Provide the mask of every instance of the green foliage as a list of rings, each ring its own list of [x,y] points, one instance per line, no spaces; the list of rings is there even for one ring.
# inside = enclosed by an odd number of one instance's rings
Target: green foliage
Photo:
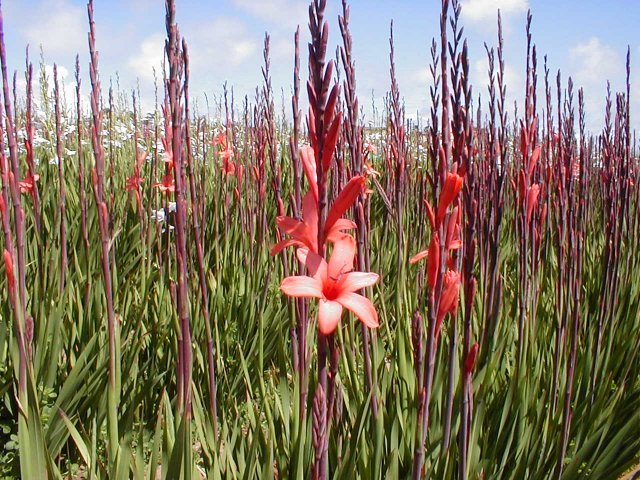
[[[28,309],[36,322],[32,346],[33,382],[29,388],[29,419],[18,412],[13,374],[15,341],[4,276],[2,282],[0,341],[0,476],[18,477],[22,441],[42,447],[32,453],[53,478],[169,478],[309,478],[312,455],[310,408],[304,423],[299,416],[299,390],[291,359],[292,308],[277,288],[284,275],[280,260],[267,252],[275,240],[275,201],[269,188],[264,203],[268,235],[260,242],[260,215],[254,176],[248,169],[238,200],[234,194],[237,178],[224,176],[213,150],[195,160],[197,175],[204,179],[205,206],[202,227],[217,376],[217,438],[210,412],[205,327],[198,290],[195,248],[190,242],[190,282],[194,364],[192,417],[187,423],[176,407],[177,320],[170,287],[176,276],[171,230],[162,231],[173,217],[158,225],[144,211],[145,229],[141,228],[134,198],[125,191],[125,180],[133,171],[135,145],[127,135],[113,152],[114,177],[109,179],[115,309],[118,323],[121,396],[118,405],[118,455],[114,462],[107,458],[108,343],[96,208],[88,194],[89,250],[81,236],[76,154],[65,156],[69,260],[66,287],[60,292],[57,168],[49,163],[51,148],[38,148],[43,230],[39,238],[33,223],[33,205],[26,196],[27,221]],[[355,318],[345,316],[336,338],[341,352],[338,380],[342,401],[334,420],[328,451],[333,478],[405,478],[410,475],[416,428],[417,397],[410,328],[411,314],[425,302],[419,291],[418,267],[407,269],[400,284],[396,263],[397,240],[388,211],[378,194],[371,195],[371,269],[382,276],[371,298],[380,313],[381,327],[372,334],[373,364],[381,415],[373,417],[363,369],[360,327]],[[470,440],[469,478],[548,479],[554,470],[562,422],[561,410],[551,409],[551,388],[564,393],[567,365],[563,363],[558,385],[553,384],[553,345],[555,340],[554,281],[558,269],[552,248],[545,248],[537,315],[528,331],[524,376],[519,377],[515,371],[517,249],[513,231],[506,228],[502,240],[504,293],[491,354],[478,365],[473,384],[475,401]],[[630,238],[624,246],[618,307],[597,364],[597,389],[590,390],[595,315],[599,306],[604,219],[594,213],[595,225],[588,231],[583,291],[584,299],[573,401],[573,420],[563,478],[613,478],[638,460],[640,445],[640,360],[638,352],[640,333],[640,259],[635,252],[638,238]],[[445,324],[436,364],[426,465],[433,478],[456,478],[457,444],[444,451],[442,444],[450,328]],[[418,194],[410,191],[403,221],[410,255],[428,243],[418,215]],[[166,199],[151,188],[151,160],[144,164],[144,209],[162,209]],[[130,116],[123,105],[115,120],[130,129]],[[241,158],[249,167],[252,157],[236,133]],[[143,140],[151,158],[156,158],[154,136]],[[512,222],[514,200],[509,198],[504,225]],[[284,190],[290,192],[292,178],[285,172]],[[315,325],[312,321],[308,344],[314,345]],[[18,434],[18,422],[26,422],[24,438]],[[65,146],[74,150],[74,138],[69,135]],[[458,405],[461,388],[458,380],[454,405]],[[457,413],[453,422],[454,439],[459,427]],[[374,158],[377,167],[382,170],[383,158]],[[473,332],[481,332],[475,315]],[[210,139],[212,126],[203,124]],[[196,152],[203,147],[194,137]],[[478,294],[475,308],[483,309]],[[89,155],[81,160],[90,168]],[[291,162],[284,153],[283,166]]]

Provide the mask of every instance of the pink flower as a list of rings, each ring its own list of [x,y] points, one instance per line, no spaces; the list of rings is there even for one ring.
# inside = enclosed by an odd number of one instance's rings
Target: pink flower
[[[285,216],[279,216],[276,220],[278,227],[292,238],[281,240],[271,250],[271,255],[275,255],[288,246],[306,247],[313,252],[318,253],[318,203],[311,190],[303,197],[303,220]],[[351,220],[340,218],[353,204],[364,186],[365,180],[364,176],[356,176],[348,182],[336,198],[326,218],[324,236],[325,240],[333,242],[342,236],[341,231],[357,227]]]
[[[298,250],[300,260],[304,262],[312,276],[291,276],[284,279],[280,287],[283,293],[292,297],[319,298],[318,313],[318,327],[321,334],[328,335],[334,332],[341,318],[343,308],[350,310],[369,328],[375,328],[379,325],[377,312],[370,300],[363,296],[355,293],[363,288],[374,285],[380,277],[374,273],[352,272],[356,248],[355,240],[350,235],[344,235],[334,242],[334,247],[328,263],[317,254],[306,249]]]

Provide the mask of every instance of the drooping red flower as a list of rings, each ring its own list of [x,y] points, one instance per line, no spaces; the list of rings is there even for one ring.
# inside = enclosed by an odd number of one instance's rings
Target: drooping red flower
[[[355,292],[363,288],[374,285],[380,277],[374,273],[352,272],[356,250],[356,242],[350,235],[344,235],[335,241],[332,253],[328,263],[317,254],[306,249],[299,249],[299,257],[305,264],[309,270],[311,276],[294,276],[286,277],[279,288],[287,295],[293,297],[318,298],[318,327],[321,334],[328,335],[334,332],[341,318],[343,308],[350,310],[369,328],[375,328],[379,325],[377,312],[369,299]]]

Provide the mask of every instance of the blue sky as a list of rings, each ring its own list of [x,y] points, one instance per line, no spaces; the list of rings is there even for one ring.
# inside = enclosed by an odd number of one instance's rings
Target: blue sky
[[[614,89],[623,89],[626,47],[630,45],[632,53],[632,125],[640,128],[640,92],[636,94],[640,76],[640,36],[637,32],[640,15],[640,2],[633,0],[602,1],[596,0],[462,0],[462,21],[470,48],[472,81],[475,92],[486,96],[486,57],[483,44],[496,45],[496,8],[503,12],[509,101],[522,101],[524,79],[526,11],[530,8],[533,13],[533,33],[540,60],[540,82],[542,78],[542,57],[547,54],[552,73],[560,67],[564,80],[571,74],[576,85],[584,87],[587,104],[587,125],[593,129],[601,128],[606,80],[610,80]],[[236,96],[251,95],[261,80],[262,47],[265,31],[271,33],[273,82],[278,100],[283,89],[288,103],[291,87],[294,29],[300,23],[303,58],[308,38],[306,23],[308,2],[303,0],[177,0],[177,17],[182,33],[189,43],[192,61],[192,93],[202,99],[202,93],[219,94],[224,80],[235,87]],[[397,72],[408,115],[426,115],[428,111],[428,66],[431,37],[438,36],[439,0],[351,0],[351,26],[355,52],[360,101],[368,109],[373,97],[381,106],[381,98],[389,87],[388,60],[389,21],[394,20]],[[94,0],[101,77],[104,87],[118,75],[120,87],[129,92],[139,80],[144,106],[153,106],[153,66],[160,67],[164,36],[164,0]],[[39,45],[43,46],[46,64],[56,63],[68,71],[67,80],[71,85],[75,54],[80,53],[83,82],[88,85],[87,26],[86,2],[78,0],[3,0],[6,40],[10,67],[23,71],[25,45],[30,44],[34,63],[38,63]],[[337,0],[328,0],[327,18],[330,22],[330,37],[333,44],[340,41],[337,19],[342,4]]]

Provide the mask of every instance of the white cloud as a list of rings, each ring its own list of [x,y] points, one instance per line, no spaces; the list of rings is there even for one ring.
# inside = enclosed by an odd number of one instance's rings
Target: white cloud
[[[598,37],[593,37],[588,40],[580,43],[571,48],[569,52],[570,66],[570,73],[577,88],[584,87],[585,109],[587,127],[592,130],[599,130],[603,123],[605,112],[606,89],[607,81],[611,81],[612,94],[625,88],[625,65],[624,52],[620,52],[605,44]]]
[[[496,28],[498,9],[500,12],[504,23],[512,16],[517,16],[526,12],[529,7],[529,0],[463,0],[461,4],[462,6],[462,15],[466,23],[484,25],[489,24],[493,30]],[[509,26],[504,24],[505,28]]]
[[[254,16],[270,23],[278,27],[285,27],[292,30],[299,24],[302,28],[308,23],[308,8],[309,2],[305,0],[233,0],[234,5],[248,13]]]
[[[153,83],[153,69],[155,68],[159,78],[161,78],[161,68],[164,56],[164,44],[166,35],[162,33],[156,33],[144,39],[141,43],[137,52],[128,59],[127,64],[135,76],[144,82]]]
[[[244,23],[237,19],[229,17],[218,17],[209,23],[197,26],[187,37],[189,43],[191,60],[194,69],[207,64],[219,70],[223,70],[231,66],[236,68],[254,57],[260,47],[259,42],[255,40]]]
[[[30,44],[35,47],[43,45],[47,53],[52,55],[69,56],[86,49],[87,36],[86,12],[82,6],[72,3],[67,0],[45,0],[36,8],[28,8],[28,21],[20,22],[19,30]]]

